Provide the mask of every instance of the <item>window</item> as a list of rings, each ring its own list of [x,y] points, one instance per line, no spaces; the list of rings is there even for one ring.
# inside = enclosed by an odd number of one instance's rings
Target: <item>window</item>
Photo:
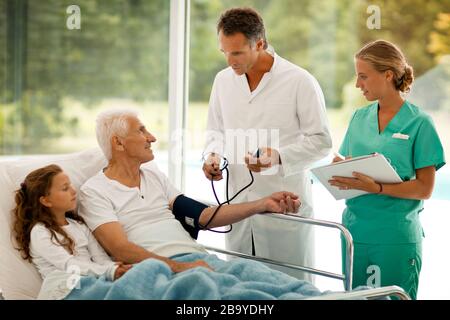
[[[161,152],[162,160],[166,157],[168,145],[168,75],[169,43],[169,1],[161,0],[144,1],[136,0],[86,0],[72,1],[50,0],[34,1],[20,0],[14,1],[0,0],[0,45],[2,49],[0,55],[1,96],[0,105],[0,155],[62,153],[76,151],[96,146],[95,131],[95,116],[101,110],[116,107],[138,109],[148,129],[159,139],[155,147]],[[74,3],[80,8],[80,29],[69,29],[66,24],[72,13],[65,10]],[[166,164],[162,161],[163,170]]]

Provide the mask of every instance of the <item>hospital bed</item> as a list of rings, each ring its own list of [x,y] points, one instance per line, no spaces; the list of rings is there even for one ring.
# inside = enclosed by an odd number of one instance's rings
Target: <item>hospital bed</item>
[[[73,185],[78,189],[87,179],[95,174],[107,164],[100,149],[96,148],[77,153],[61,155],[43,156],[29,156],[0,161],[0,289],[5,299],[35,299],[38,294],[42,281],[35,267],[21,258],[19,252],[13,248],[11,240],[11,211],[14,206],[13,192],[17,189],[27,174],[33,170],[52,163],[58,164],[69,176]],[[393,286],[355,291],[351,291],[351,286],[353,258],[353,244],[351,235],[347,229],[340,224],[332,222],[301,217],[289,214],[284,215],[274,214],[265,214],[274,219],[287,219],[297,223],[303,223],[322,227],[338,229],[341,233],[346,242],[346,250],[347,254],[346,269],[343,274],[337,274],[304,266],[300,266],[260,257],[256,257],[209,246],[204,247],[209,251],[240,257],[294,269],[344,281],[345,292],[329,294],[309,299],[370,299],[391,296],[395,296],[401,299],[409,299],[408,295],[399,287]],[[149,166],[156,165],[150,161]]]
[[[389,297],[396,297],[401,300],[410,300],[409,295],[401,288],[397,286],[388,286],[362,290],[352,291],[353,257],[353,241],[350,232],[341,224],[329,221],[307,218],[292,214],[263,214],[266,216],[276,219],[280,219],[289,220],[295,223],[300,223],[327,228],[338,229],[345,240],[346,248],[346,267],[343,274],[338,274],[305,266],[298,265],[277,261],[270,259],[250,255],[214,247],[204,245],[206,250],[228,255],[239,257],[280,266],[313,274],[330,278],[341,280],[344,282],[344,286],[345,292],[338,292],[321,296],[308,298],[308,300],[339,300],[362,299],[375,299]]]

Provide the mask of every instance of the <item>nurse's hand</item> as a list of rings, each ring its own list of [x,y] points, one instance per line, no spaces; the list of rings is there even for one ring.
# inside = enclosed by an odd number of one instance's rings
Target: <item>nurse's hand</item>
[[[340,162],[341,161],[350,159],[353,157],[349,156],[345,157],[345,159],[340,156],[335,154],[335,156],[332,161],[332,163]]]
[[[338,187],[341,190],[348,190],[353,189],[365,191],[371,193],[380,193],[380,184],[376,182],[373,178],[357,172],[353,172],[352,174],[354,178],[345,177],[333,176],[331,180],[327,181],[331,184],[330,185]]]
[[[297,195],[293,193],[284,191],[282,192],[278,192],[274,193],[269,196],[262,199],[263,203],[263,212],[286,213],[298,213],[299,208],[301,203]]]
[[[223,179],[222,172],[220,169],[220,160],[221,162],[220,156],[215,154],[216,153],[211,153],[208,157],[204,163],[202,168],[206,178],[210,180],[218,181]]]
[[[255,157],[250,153],[247,154],[244,159],[248,169],[253,172],[260,172],[263,170],[271,167],[278,164],[281,164],[281,160],[279,152],[275,149],[273,149],[268,147],[260,148],[260,154],[258,158]]]

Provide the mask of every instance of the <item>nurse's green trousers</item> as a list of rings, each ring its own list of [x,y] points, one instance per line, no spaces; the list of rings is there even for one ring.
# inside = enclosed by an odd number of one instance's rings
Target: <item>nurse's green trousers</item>
[[[353,276],[352,287],[365,286],[375,287],[396,285],[402,288],[415,300],[417,297],[419,278],[422,262],[422,242],[417,243],[385,245],[354,243]],[[346,255],[344,241],[342,244],[342,260],[343,270],[345,270]]]

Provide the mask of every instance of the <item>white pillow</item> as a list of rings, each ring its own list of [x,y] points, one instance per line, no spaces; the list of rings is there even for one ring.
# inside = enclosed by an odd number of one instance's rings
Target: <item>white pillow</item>
[[[27,156],[23,157],[18,160],[0,162],[0,288],[3,292],[5,299],[36,299],[41,286],[42,280],[39,274],[33,265],[22,259],[18,250],[14,249],[11,237],[12,215],[11,211],[14,207],[14,191],[17,190],[27,174],[36,169],[49,164],[57,164],[68,174],[74,186],[78,192],[81,185],[89,178],[97,173],[108,163],[100,149],[96,148],[85,151],[71,154],[48,156]]]

